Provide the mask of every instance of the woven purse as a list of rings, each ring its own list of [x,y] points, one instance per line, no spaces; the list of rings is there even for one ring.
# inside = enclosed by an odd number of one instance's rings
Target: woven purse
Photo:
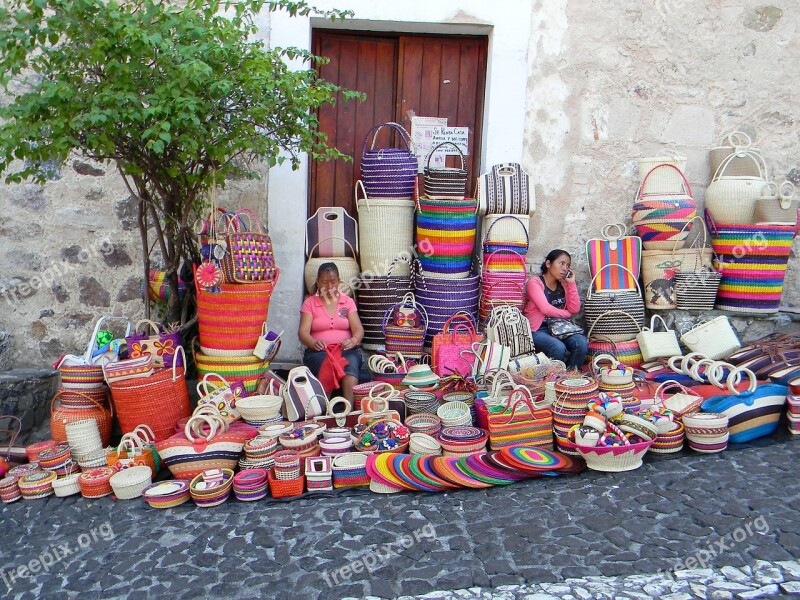
[[[756,201],[754,215],[754,223],[759,224],[769,224],[796,225],[798,221],[798,201],[794,199],[795,187],[790,181],[785,181],[779,186],[771,182],[763,187],[769,190],[766,196],[763,189],[761,197]],[[772,189],[776,190],[774,194],[769,193]]]
[[[627,268],[617,265],[603,265],[593,277],[589,287],[584,305],[584,313],[587,326],[591,329],[602,315],[610,311],[622,311],[630,315],[633,319],[620,322],[616,321],[610,321],[599,324],[595,330],[596,335],[614,336],[617,340],[623,341],[632,339],[639,333],[645,322],[645,308],[640,285],[636,282],[636,290],[605,290],[598,292],[594,290],[596,279],[607,269],[622,269],[632,276],[631,272]]]
[[[183,366],[182,356],[177,354],[177,347],[182,346],[180,332],[176,331],[167,333],[163,331],[160,325],[151,320],[141,319],[135,324],[132,334],[126,337],[127,352],[128,358],[135,359],[148,355],[152,357],[152,363],[154,367],[163,367],[172,368],[173,360],[177,360],[177,366]],[[149,334],[139,334],[139,327],[145,323],[153,332]]]
[[[485,325],[485,331],[487,339],[497,342],[511,349],[511,357],[525,356],[535,352],[530,323],[518,307],[507,305],[502,305],[493,308]]]
[[[713,360],[724,359],[742,346],[727,316],[719,316],[711,320],[699,323],[687,331],[681,334],[680,341],[692,351],[700,353]]]
[[[361,168],[361,178],[368,197],[393,198],[413,198],[418,171],[418,162],[408,133],[399,123],[388,122],[374,127],[367,133],[362,147]],[[376,149],[375,145],[380,131],[385,127],[394,130],[407,148],[388,148]],[[368,150],[367,146],[371,137],[371,143]]]
[[[431,358],[433,371],[440,376],[450,375],[456,373],[465,377],[471,375],[473,363],[469,360],[464,358],[461,353],[464,350],[471,351],[472,343],[483,341],[484,335],[476,332],[474,324],[470,318],[464,315],[456,314],[446,321],[441,332],[433,337]]]
[[[648,362],[661,357],[669,357],[681,354],[680,346],[678,342],[677,336],[674,330],[670,330],[663,318],[659,315],[652,315],[649,328],[645,327],[636,337],[642,352],[643,359]],[[656,320],[659,320],[664,327],[665,331],[661,332],[655,331],[657,325]]]
[[[233,219],[227,219],[227,252],[222,261],[223,278],[226,283],[274,282],[278,275],[270,236],[263,228],[259,220],[250,209],[242,209],[235,214]],[[240,225],[243,216],[249,217],[249,225]]]
[[[423,306],[417,303],[413,293],[409,292],[404,297],[402,301],[389,308],[384,315],[383,330],[387,355],[399,353],[408,358],[419,358],[422,352],[428,325],[428,319],[427,314]]]
[[[487,422],[490,448],[494,450],[507,446],[519,444],[551,450],[553,446],[553,414],[549,406],[536,403],[527,388],[516,388],[509,397],[507,405],[499,404],[488,407]]]
[[[456,144],[449,142],[442,142],[433,148],[427,158],[423,174],[423,187],[425,196],[432,198],[462,198],[466,196],[466,188],[468,176],[463,154]],[[460,159],[460,167],[456,168],[440,167],[431,167],[431,159],[439,148],[444,146],[452,146],[456,151]]]
[[[482,214],[519,214],[526,215],[535,211],[536,207],[535,193],[529,182],[529,176],[518,163],[505,163],[492,166],[489,172],[478,177],[477,188],[478,212]]]

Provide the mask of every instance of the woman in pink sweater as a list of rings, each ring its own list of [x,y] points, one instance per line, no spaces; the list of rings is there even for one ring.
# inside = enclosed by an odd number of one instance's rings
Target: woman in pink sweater
[[[526,302],[524,313],[531,325],[534,344],[537,350],[546,354],[549,358],[563,361],[569,369],[580,369],[584,364],[588,349],[588,339],[581,333],[576,333],[560,338],[553,335],[547,319],[569,319],[580,312],[581,305],[575,282],[574,273],[570,270],[571,262],[571,255],[564,250],[556,249],[550,252],[541,266],[541,275],[530,279],[526,285]]]

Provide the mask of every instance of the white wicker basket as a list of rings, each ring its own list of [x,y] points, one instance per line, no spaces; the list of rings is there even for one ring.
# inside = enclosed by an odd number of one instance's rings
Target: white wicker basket
[[[53,481],[52,485],[55,496],[60,497],[66,497],[72,495],[79,494],[80,490],[78,482],[79,473],[74,473],[63,478]]]
[[[112,488],[117,499],[121,500],[132,499],[140,497],[145,489],[152,484],[152,472],[149,466],[135,466],[123,470],[111,476],[110,483]]]

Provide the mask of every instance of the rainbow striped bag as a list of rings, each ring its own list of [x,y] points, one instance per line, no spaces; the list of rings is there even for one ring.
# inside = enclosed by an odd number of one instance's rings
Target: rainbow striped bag
[[[549,406],[536,403],[526,388],[519,388],[514,390],[508,398],[507,404],[492,405],[487,408],[487,427],[489,435],[489,445],[491,450],[496,450],[503,447],[521,444],[527,446],[553,450],[553,414]]]
[[[586,251],[592,277],[599,275],[594,284],[595,291],[610,290],[636,290],[641,266],[642,246],[641,238],[634,236],[627,236],[627,226],[623,224],[607,224],[601,230],[602,239],[590,239],[586,245]],[[602,268],[609,265],[618,265],[623,268]]]

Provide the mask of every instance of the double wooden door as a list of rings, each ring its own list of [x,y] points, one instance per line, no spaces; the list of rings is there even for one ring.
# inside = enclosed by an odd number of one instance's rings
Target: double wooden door
[[[312,38],[312,53],[329,58],[330,62],[320,68],[320,77],[343,87],[363,92],[367,97],[364,102],[339,102],[321,108],[318,113],[320,130],[328,135],[328,144],[353,157],[352,161],[312,161],[310,168],[309,215],[322,206],[342,206],[355,217],[354,185],[360,177],[360,160],[366,135],[374,125],[391,121],[400,123],[410,132],[412,115],[448,118],[448,126],[469,127],[470,133],[466,163],[470,179],[474,181],[479,167],[488,38],[481,36],[452,36],[352,33],[315,29]],[[378,146],[401,146],[402,142],[383,128],[378,139]]]

